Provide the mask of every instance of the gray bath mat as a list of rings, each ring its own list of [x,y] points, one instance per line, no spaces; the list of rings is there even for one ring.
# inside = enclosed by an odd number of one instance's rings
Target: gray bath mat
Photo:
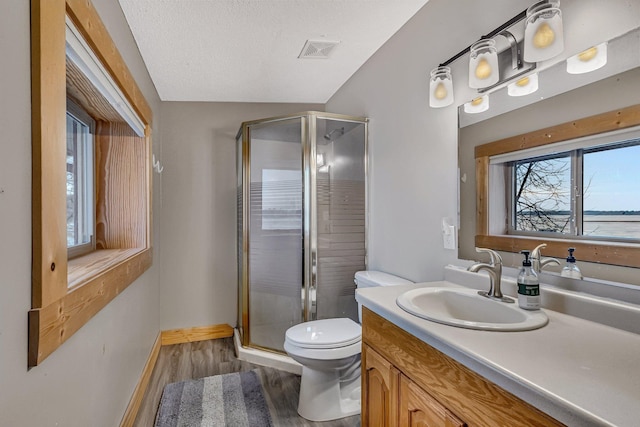
[[[272,421],[259,378],[255,371],[244,372],[219,375],[200,379],[168,384],[164,389],[155,423],[155,427],[222,427],[226,426],[241,427],[273,427]]]

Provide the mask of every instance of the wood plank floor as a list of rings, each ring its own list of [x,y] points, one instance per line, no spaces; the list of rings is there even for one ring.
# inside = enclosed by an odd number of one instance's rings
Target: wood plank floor
[[[233,338],[222,339],[172,345],[162,347],[148,387],[134,425],[136,427],[149,427],[154,425],[155,418],[164,386],[170,383],[228,373],[245,371],[258,368],[265,391],[265,396],[269,404],[275,426],[328,427],[347,427],[360,426],[360,416],[348,417],[340,420],[325,422],[311,422],[299,417],[296,411],[300,384],[300,376],[238,360],[234,354]]]

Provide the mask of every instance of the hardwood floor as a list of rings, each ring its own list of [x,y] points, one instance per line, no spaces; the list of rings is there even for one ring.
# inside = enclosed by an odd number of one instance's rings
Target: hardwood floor
[[[299,417],[296,411],[300,384],[300,376],[238,360],[234,355],[233,338],[220,339],[180,344],[162,347],[148,387],[134,425],[136,427],[150,427],[154,425],[155,417],[164,386],[170,383],[228,373],[245,371],[258,368],[265,391],[265,396],[270,406],[273,420],[275,426],[307,427],[349,427],[360,426],[360,416],[354,416],[335,421],[323,422],[311,422]]]

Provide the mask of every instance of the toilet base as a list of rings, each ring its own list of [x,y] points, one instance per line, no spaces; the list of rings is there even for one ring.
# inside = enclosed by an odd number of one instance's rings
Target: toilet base
[[[361,398],[360,375],[347,381],[340,381],[340,374],[338,370],[320,371],[303,366],[298,409],[298,414],[309,421],[328,421],[360,414],[361,410]]]

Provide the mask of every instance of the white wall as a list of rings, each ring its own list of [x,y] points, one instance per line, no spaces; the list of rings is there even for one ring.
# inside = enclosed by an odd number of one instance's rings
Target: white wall
[[[392,272],[416,281],[435,280],[442,278],[442,266],[457,261],[457,251],[443,249],[441,234],[442,217],[457,218],[457,106],[472,99],[474,95],[466,85],[468,61],[466,55],[452,64],[456,102],[452,106],[433,110],[428,105],[428,73],[435,67],[532,4],[529,0],[495,0],[479,2],[475,0],[431,0],[368,61],[327,103],[327,111],[370,116],[370,158],[371,164],[369,268]],[[624,33],[640,23],[640,5],[637,1],[621,0],[603,2],[594,0],[562,0],[565,35],[565,52],[557,61],[599,42]]]
[[[156,258],[154,266],[113,301],[37,367],[27,371],[27,315],[31,301],[31,195],[30,0],[0,1],[0,92],[2,96],[0,102],[0,221],[0,426],[113,426],[119,424],[159,328],[158,263]],[[155,113],[156,127],[158,123],[159,101],[118,4],[115,0],[92,0]],[[160,193],[155,190],[155,201]]]
[[[311,110],[323,110],[325,106],[317,104],[292,104],[163,102],[162,107],[162,122],[161,131],[163,138],[162,154],[163,172],[161,235],[162,243],[160,259],[161,267],[160,289],[161,301],[161,329],[169,329],[227,323],[235,327],[237,318],[236,207],[236,135],[241,122]]]

